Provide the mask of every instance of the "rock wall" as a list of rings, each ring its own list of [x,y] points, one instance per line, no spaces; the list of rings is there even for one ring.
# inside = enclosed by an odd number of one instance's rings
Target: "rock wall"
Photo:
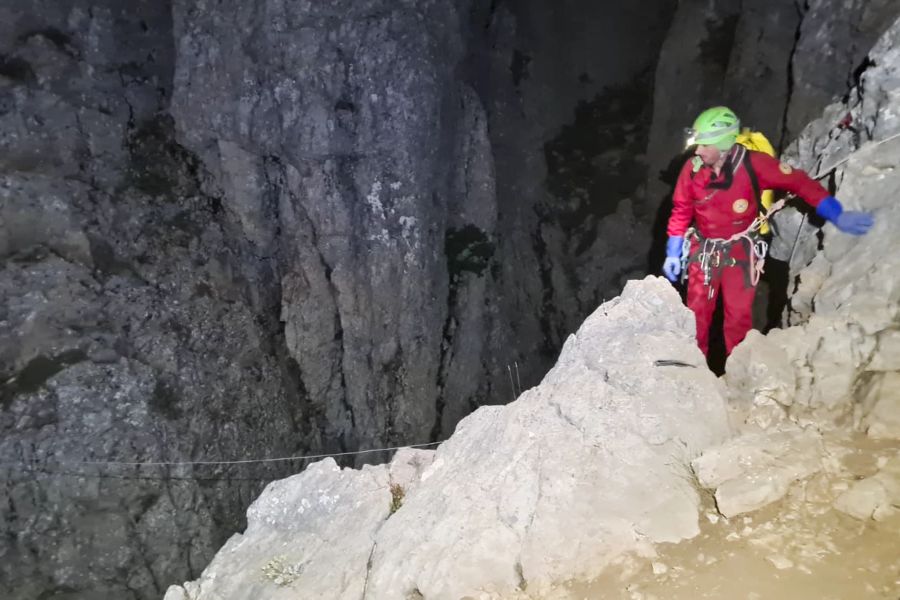
[[[271,260],[278,278],[272,301],[279,303],[288,350],[298,369],[298,382],[314,410],[314,444],[328,451],[425,439],[442,431],[441,390],[466,407],[472,380],[461,381],[453,357],[459,354],[478,365],[485,359],[483,337],[456,334],[491,328],[483,308],[495,217],[491,155],[486,145],[484,113],[476,97],[454,78],[454,68],[463,55],[464,3],[343,2],[324,7],[304,1],[217,4],[176,3],[174,12],[178,59],[172,110],[182,142],[197,153],[214,174],[212,185],[221,191],[224,210],[236,218],[255,255]],[[449,294],[449,267],[455,267],[455,297]],[[451,266],[444,248],[459,245]]]
[[[857,74],[857,84],[848,94],[844,102],[830,105],[822,116],[813,121],[785,151],[785,158],[792,164],[820,176],[842,200],[852,204],[857,201],[851,194],[856,192],[837,189],[843,178],[842,166],[850,153],[870,142],[881,143],[900,131],[897,114],[893,106],[897,93],[898,45],[894,28],[888,30],[867,55],[865,68]],[[814,215],[807,215],[790,206],[776,215],[775,228],[777,234],[773,240],[772,251],[781,259],[790,261],[792,291],[797,292],[786,314],[788,323],[805,319],[811,311],[809,293],[796,290],[799,281],[797,274],[811,263],[820,247],[820,238],[828,234],[818,232],[823,222]],[[843,121],[845,126],[834,126]]]
[[[645,274],[645,253],[633,250],[649,244],[648,232],[638,224],[642,215],[634,209],[633,197],[645,176],[644,152],[649,128],[652,75],[675,2],[661,0],[642,7],[574,0],[553,3],[526,1],[496,3],[496,9],[485,16],[485,36],[470,55],[469,75],[488,108],[491,138],[496,162],[498,217],[498,264],[504,283],[499,296],[503,312],[517,315],[503,347],[507,362],[515,360],[526,366],[527,384],[532,386],[551,367],[565,338],[602,302],[618,294],[627,279]],[[508,386],[501,380],[495,389],[506,394]]]
[[[166,111],[173,88],[174,60],[171,7],[167,2],[68,2],[7,3],[0,11],[0,302],[0,456],[2,475],[0,597],[37,598],[53,593],[82,598],[157,598],[170,580],[199,573],[266,479],[290,472],[282,469],[161,468],[86,465],[81,462],[216,459],[294,451],[302,406],[285,382],[290,372],[276,318],[266,320],[255,297],[257,286],[241,272],[247,249],[218,198],[201,190],[202,164],[174,139],[173,121]]]
[[[637,123],[642,104],[630,105],[650,83],[630,84],[634,76],[651,70],[666,21],[666,10],[653,20],[628,7],[605,8],[586,1],[551,7],[527,0],[469,8],[466,2],[356,3],[327,8],[289,1],[250,5],[223,12],[221,7],[175,3],[178,64],[173,109],[181,142],[201,157],[227,213],[236,215],[256,255],[270,257],[280,278],[279,296],[290,355],[298,364],[300,383],[317,412],[318,446],[329,451],[447,437],[460,419],[481,404],[504,402],[511,398],[510,368],[515,366],[524,385],[533,385],[551,364],[564,338],[598,303],[618,292],[629,273],[641,272],[643,259],[628,250],[638,235],[625,196],[643,176],[622,141],[639,154],[642,138]],[[585,141],[600,115],[606,115],[595,144]],[[622,47],[634,48],[627,62],[607,59]],[[569,185],[565,169],[582,169],[576,186]],[[614,186],[589,183],[597,175],[608,177]],[[559,166],[544,167],[554,155]]]

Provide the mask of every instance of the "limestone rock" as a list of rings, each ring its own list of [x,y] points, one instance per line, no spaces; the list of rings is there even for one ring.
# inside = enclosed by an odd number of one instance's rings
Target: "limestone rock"
[[[873,519],[881,521],[900,512],[900,456],[896,456],[881,468],[875,475],[853,483],[849,489],[838,497],[833,504],[835,508],[858,519],[863,520]]]
[[[866,415],[862,422],[862,427],[871,438],[885,438],[900,439],[900,372],[876,373],[874,380],[869,383],[869,389],[862,401]]]
[[[540,385],[505,407],[483,407],[462,421],[454,435],[434,452],[398,455],[389,468],[337,471],[328,460],[293,478],[270,486],[249,512],[249,528],[221,551],[199,581],[169,594],[196,600],[236,598],[251,592],[272,597],[349,597],[364,587],[366,598],[424,597],[436,600],[511,594],[526,587],[531,595],[572,577],[595,575],[612,560],[626,551],[648,552],[653,542],[675,542],[698,534],[699,499],[691,484],[687,463],[703,448],[726,439],[728,432],[721,385],[707,369],[678,366],[656,366],[659,359],[701,365],[703,358],[693,342],[693,320],[670,285],[658,277],[629,283],[621,296],[601,306],[567,342],[557,364]],[[389,474],[404,471],[411,477],[399,509],[390,515]],[[259,580],[264,557],[282,556],[283,587]],[[316,499],[333,499],[333,509],[317,508]],[[408,472],[411,463],[428,464],[422,471]]]
[[[900,258],[893,233],[900,224],[900,207],[891,199],[900,194],[900,172],[893,166],[900,155],[900,140],[889,136],[900,127],[894,116],[900,108],[900,78],[895,75],[900,42],[900,20],[892,24],[871,53],[876,66],[864,72],[854,105],[829,109],[824,119],[809,126],[797,147],[806,152],[811,146],[843,157],[837,194],[849,209],[866,210],[874,214],[876,224],[866,236],[847,236],[826,224],[824,244],[809,266],[800,272],[800,286],[790,301],[799,324],[763,336],[752,331],[728,360],[725,380],[729,387],[730,409],[745,430],[745,434],[705,453],[692,464],[702,484],[715,490],[719,511],[728,516],[758,508],[783,496],[793,482],[824,469],[833,474],[840,470],[839,459],[825,451],[819,431],[855,425],[873,437],[892,437],[898,434],[898,378],[890,368],[898,358],[895,337],[900,291],[893,273],[900,271]],[[868,516],[889,503],[885,483],[877,476],[856,484],[834,503],[851,514]],[[832,138],[824,121],[847,110],[859,122],[877,122],[871,113],[884,115],[884,124],[878,128],[879,140],[857,148],[841,133]]]
[[[884,141],[900,130],[897,107],[897,96],[900,85],[898,58],[900,54],[900,27],[897,23],[897,15],[889,14],[897,8],[887,6],[882,24],[876,26],[876,31],[886,26],[884,32],[869,52],[862,70],[855,79],[856,85],[848,96],[848,102],[829,105],[821,117],[809,123],[784,152],[785,160],[817,176],[825,176],[836,167],[840,167],[849,155],[868,142]],[[803,228],[797,236],[801,216],[796,210],[789,208],[776,214],[774,237],[771,250],[776,259],[787,260],[792,248],[795,255],[791,263],[792,278],[816,256],[818,242],[815,228],[806,221]],[[799,314],[791,316],[793,322],[806,320],[811,312],[809,303],[791,309]],[[882,167],[875,163],[861,167],[867,177],[876,176],[882,172]],[[839,198],[854,201],[853,196],[839,190]],[[838,127],[839,123],[849,118],[851,127]],[[871,16],[877,15],[882,9],[877,7]]]
[[[758,368],[774,375],[780,389],[794,390],[788,411],[790,419],[824,428],[852,420],[876,436],[895,435],[897,402],[893,391],[893,376],[884,374],[900,359],[895,337],[900,291],[892,274],[900,268],[900,257],[893,232],[900,222],[900,209],[891,199],[900,193],[900,172],[892,166],[900,152],[900,139],[891,136],[900,130],[900,121],[893,116],[900,110],[900,83],[895,60],[900,49],[900,20],[889,28],[870,55],[875,64],[864,72],[852,104],[829,111],[850,113],[857,123],[879,122],[876,138],[858,148],[845,131],[833,137],[819,121],[808,127],[797,146],[805,157],[814,147],[824,161],[842,160],[837,194],[848,209],[872,211],[877,223],[867,235],[859,237],[839,233],[831,224],[824,226],[824,245],[808,267],[799,272],[799,287],[790,300],[796,326],[771,333],[765,342],[752,335],[746,340],[747,348],[737,347],[735,355],[750,359],[754,367],[737,358],[729,363],[729,380],[735,387],[733,393],[745,398],[763,393],[773,384],[748,380],[749,369]]]
[[[332,458],[310,465],[302,474],[272,483],[250,507],[247,514],[248,524],[244,533],[233,536],[204,571],[202,579],[191,586],[169,588],[166,598],[244,598],[267,598],[286,600],[301,597],[356,600],[365,594],[367,566],[377,532],[391,512],[390,478],[386,466],[366,466],[362,470],[340,469]]]
[[[283,477],[288,469],[263,467],[253,474],[202,467],[127,469],[120,466],[83,465],[82,461],[124,461],[214,459],[289,453],[298,439],[294,418],[302,403],[287,395],[277,349],[277,313],[261,319],[252,299],[277,283],[271,276],[244,279],[237,275],[243,249],[241,238],[227,236],[227,220],[214,198],[200,191],[197,159],[174,141],[172,120],[165,113],[174,84],[171,2],[38,1],[0,5],[0,447],[5,501],[0,506],[0,597],[16,600],[66,594],[79,597],[157,598],[166,582],[196,576],[262,486],[252,478]]]
[[[708,449],[691,463],[701,485],[709,489],[714,489],[717,507],[720,513],[729,518],[737,515],[755,510],[779,499],[785,495],[792,483],[812,475],[823,468],[821,456],[824,451],[821,435],[814,431],[791,427],[765,432],[744,434],[719,446]]]
[[[750,424],[766,429],[786,419],[786,409],[793,404],[797,386],[795,374],[787,352],[776,343],[777,335],[764,336],[755,330],[751,330],[746,338],[734,351],[728,359],[726,366],[725,382],[729,390],[729,408],[733,415],[737,425]]]

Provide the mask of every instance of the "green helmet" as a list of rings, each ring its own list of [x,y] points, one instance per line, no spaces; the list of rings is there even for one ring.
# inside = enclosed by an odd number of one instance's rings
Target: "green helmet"
[[[714,146],[723,152],[729,150],[736,142],[736,138],[740,131],[740,121],[733,111],[723,106],[717,106],[703,111],[694,122],[689,142],[693,144],[708,145]]]

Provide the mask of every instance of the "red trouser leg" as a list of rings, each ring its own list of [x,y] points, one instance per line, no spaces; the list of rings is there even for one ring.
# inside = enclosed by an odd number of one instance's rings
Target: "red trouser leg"
[[[723,330],[727,355],[730,355],[734,347],[742,341],[752,327],[752,309],[756,288],[747,284],[744,267],[739,266],[724,268],[722,272],[721,292],[723,296],[724,319]]]
[[[704,355],[708,355],[709,337],[709,331],[718,296],[718,290],[720,282],[719,278],[714,278],[707,287],[704,283],[704,276],[699,263],[691,262],[688,268],[687,303],[688,308],[693,311],[696,321],[696,337],[698,345]],[[708,297],[711,289],[713,293],[712,298]]]

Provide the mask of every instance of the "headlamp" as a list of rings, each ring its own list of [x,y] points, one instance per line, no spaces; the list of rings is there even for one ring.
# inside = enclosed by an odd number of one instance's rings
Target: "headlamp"
[[[685,147],[686,149],[692,146],[697,144],[696,133],[693,128],[687,128],[685,131]]]

